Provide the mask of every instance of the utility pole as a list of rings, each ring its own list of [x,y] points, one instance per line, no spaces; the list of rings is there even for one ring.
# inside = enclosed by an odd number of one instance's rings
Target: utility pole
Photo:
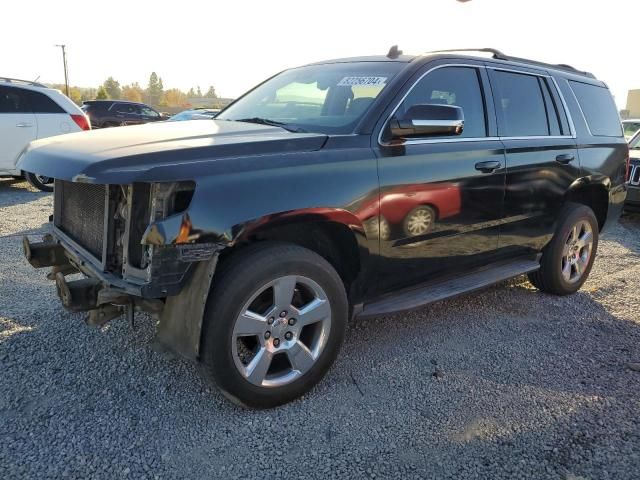
[[[57,47],[61,47],[63,59],[64,72],[65,80],[65,86],[67,98],[70,95],[69,90],[68,73],[66,57],[66,45],[62,44],[54,45]]]

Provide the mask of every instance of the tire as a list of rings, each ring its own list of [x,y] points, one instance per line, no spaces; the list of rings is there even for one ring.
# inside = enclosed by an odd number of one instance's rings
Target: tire
[[[42,191],[47,192],[53,192],[53,179],[49,177],[40,176],[29,172],[24,172],[24,176],[29,183],[34,187]]]
[[[345,336],[348,314],[348,303],[344,285],[334,268],[323,258],[310,250],[294,245],[278,243],[260,243],[246,248],[227,259],[215,277],[204,314],[201,359],[204,373],[228,399],[242,406],[252,408],[271,408],[288,402],[306,393],[323,378],[336,358]],[[279,294],[280,300],[276,298],[276,287]]]
[[[436,220],[436,213],[434,209],[427,205],[422,205],[417,207],[416,207],[407,214],[403,221],[403,231],[407,237],[413,237],[425,234],[430,230]]]
[[[597,251],[599,234],[598,223],[593,211],[585,205],[569,203],[563,210],[559,218],[557,230],[549,244],[543,250],[540,269],[528,275],[530,282],[539,290],[556,295],[562,296],[574,293],[580,289],[589,276]]]

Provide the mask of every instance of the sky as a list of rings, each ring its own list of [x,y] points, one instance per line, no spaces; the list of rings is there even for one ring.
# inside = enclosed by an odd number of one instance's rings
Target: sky
[[[625,61],[631,52],[626,39],[631,38],[635,19],[640,18],[640,0],[471,0],[465,3],[449,0],[362,1],[214,0],[151,1],[147,0],[67,0],[60,2],[45,0],[3,1],[0,35],[0,76],[40,80],[47,83],[63,83],[64,79],[60,49],[55,44],[67,44],[70,85],[94,88],[111,75],[123,85],[137,81],[145,88],[152,70],[162,77],[165,88],[177,87],[186,90],[199,84],[204,92],[212,84],[220,97],[235,97],[266,78],[286,68],[331,58],[365,55],[386,54],[391,45],[396,44],[407,54],[447,48],[494,47],[508,54],[554,63],[566,63],[591,72],[610,86],[619,108],[624,108],[628,88],[640,88],[640,68],[633,67],[634,61]]]

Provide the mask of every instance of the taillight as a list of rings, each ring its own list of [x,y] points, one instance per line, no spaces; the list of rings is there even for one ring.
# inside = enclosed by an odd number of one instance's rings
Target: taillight
[[[79,127],[83,130],[90,130],[91,128],[90,124],[86,116],[85,115],[75,114],[71,114],[70,116]]]
[[[630,179],[631,168],[630,161],[630,156],[629,147],[627,151],[626,164],[626,168],[625,181],[627,181],[627,183]]]

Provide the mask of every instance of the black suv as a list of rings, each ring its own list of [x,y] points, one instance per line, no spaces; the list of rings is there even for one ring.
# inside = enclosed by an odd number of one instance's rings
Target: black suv
[[[302,395],[321,379],[336,358],[350,318],[383,315],[415,308],[526,273],[538,289],[556,295],[572,294],[583,285],[592,267],[601,230],[619,217],[626,195],[625,177],[629,152],[613,100],[604,82],[566,65],[552,65],[511,57],[487,48],[476,57],[452,51],[405,57],[392,49],[389,55],[321,62],[281,72],[242,96],[209,122],[173,122],[139,127],[133,136],[127,131],[94,131],[63,141],[36,141],[24,155],[20,169],[56,178],[51,233],[35,244],[24,238],[25,256],[34,267],[52,267],[61,302],[72,311],[88,311],[88,322],[98,326],[123,314],[132,321],[135,310],[158,316],[156,344],[202,364],[207,375],[233,402],[252,407],[273,407]],[[87,277],[80,280],[65,277],[80,270]]]
[[[141,124],[158,121],[167,120],[169,117],[158,112],[150,106],[140,103],[117,100],[94,100],[90,101],[85,101],[81,107],[90,120],[92,128],[101,128]]]

